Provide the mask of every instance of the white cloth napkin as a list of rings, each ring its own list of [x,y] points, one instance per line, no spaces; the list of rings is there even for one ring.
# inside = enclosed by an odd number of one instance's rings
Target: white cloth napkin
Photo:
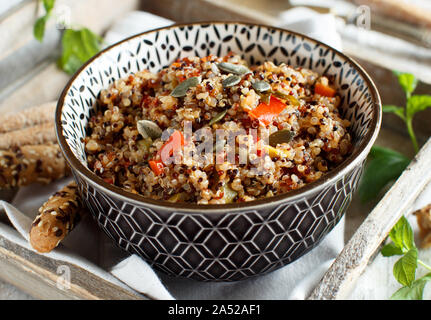
[[[97,274],[107,280],[155,299],[305,299],[344,246],[344,219],[335,227],[319,246],[301,258],[285,267],[266,275],[238,282],[207,283],[186,279],[172,278],[153,270],[146,262],[135,255],[129,255],[117,248],[105,234],[99,230],[94,220],[87,215],[59,247],[45,255],[53,259],[70,262]],[[32,186],[21,188],[11,203],[0,202],[13,225],[15,229],[5,224],[0,223],[0,234],[24,247],[32,249],[28,242],[28,231],[38,209],[49,196],[67,183],[69,178],[47,186]],[[341,50],[341,42],[335,28],[334,16],[322,15],[305,8],[296,8],[280,14],[280,25],[307,34]],[[121,19],[109,30],[105,38],[108,45],[131,35],[151,29],[171,24],[171,21],[143,12],[131,12]],[[316,20],[320,21],[319,25],[314,24]]]

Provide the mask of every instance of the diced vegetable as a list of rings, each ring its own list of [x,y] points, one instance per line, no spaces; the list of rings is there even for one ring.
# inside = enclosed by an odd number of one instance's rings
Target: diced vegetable
[[[163,163],[166,164],[164,160],[173,155],[175,151],[179,150],[180,149],[184,146],[184,137],[182,133],[180,131],[176,130],[177,131],[174,131],[166,142],[160,149],[156,155],[160,156]]]
[[[223,198],[225,201],[225,203],[232,203],[237,196],[238,193],[234,190],[230,188],[228,184],[224,184],[223,186],[223,190],[224,194],[223,193]]]
[[[299,106],[300,104],[300,103],[295,97],[291,95],[285,94],[279,91],[276,91],[272,93],[277,97],[281,99],[289,101],[290,104],[295,106]]]
[[[113,178],[104,178],[103,180],[109,184],[113,184],[114,182]]]
[[[163,168],[166,164],[166,159],[174,154],[174,152],[180,149],[184,146],[184,136],[180,131],[176,130],[171,135],[164,145],[160,149],[157,154],[157,156],[160,160],[151,159],[149,162],[150,167],[157,176],[163,173]]]
[[[147,154],[149,153],[149,149],[151,146],[153,142],[151,138],[145,138],[147,139],[143,139],[136,142],[138,143],[136,143],[139,149],[142,150]]]
[[[264,124],[267,125],[271,124],[274,118],[278,116],[287,106],[281,101],[273,96],[271,96],[269,104],[261,103],[255,108],[248,113],[251,118],[257,119]]]
[[[150,160],[149,163],[149,165],[153,172],[157,175],[159,175],[163,173],[164,164],[159,160]]]
[[[259,96],[260,96],[261,102],[262,102],[266,104],[268,104],[270,101],[271,96],[271,92],[267,92],[263,93],[264,92],[258,92]]]
[[[280,158],[284,158],[288,157],[288,155],[286,151],[278,148],[275,148],[271,146],[265,146],[265,148],[271,158],[277,157]]]
[[[315,88],[315,93],[323,96],[330,97],[334,97],[337,91],[329,86],[328,86],[321,83],[316,83]]]
[[[181,192],[172,196],[167,200],[170,202],[182,202],[186,201],[189,197],[187,193],[183,192]]]

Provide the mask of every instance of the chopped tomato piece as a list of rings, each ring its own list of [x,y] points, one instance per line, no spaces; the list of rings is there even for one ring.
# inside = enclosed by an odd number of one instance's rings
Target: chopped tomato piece
[[[337,91],[329,86],[328,86],[321,83],[317,83],[315,86],[315,93],[320,95],[330,97],[334,97]]]
[[[271,96],[269,104],[261,103],[255,108],[248,113],[251,118],[257,119],[264,124],[267,125],[271,124],[274,118],[278,116],[287,106],[282,101],[275,97]]]

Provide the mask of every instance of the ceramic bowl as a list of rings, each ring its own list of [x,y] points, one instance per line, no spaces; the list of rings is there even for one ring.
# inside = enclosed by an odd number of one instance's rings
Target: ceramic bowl
[[[211,22],[170,26],[136,35],[109,47],[90,59],[71,79],[61,94],[56,111],[56,129],[60,146],[78,184],[81,196],[100,226],[118,246],[145,259],[153,267],[170,275],[208,281],[233,281],[268,273],[297,259],[315,247],[341,219],[351,200],[361,175],[367,155],[378,134],[381,120],[381,102],[375,86],[364,70],[352,59],[325,44],[294,32],[267,26],[242,23]],[[104,181],[88,169],[82,140],[85,136],[88,122],[94,111],[96,98],[101,90],[108,87],[115,80],[142,69],[156,72],[181,57],[190,56],[224,55],[231,51],[238,53],[251,64],[259,64],[268,59],[277,64],[284,62],[292,66],[308,68],[332,77],[341,96],[342,116],[352,121],[351,132],[355,149],[344,162],[320,179],[300,189],[266,199],[249,202],[220,205],[206,205],[171,203],[149,199],[125,191]]]

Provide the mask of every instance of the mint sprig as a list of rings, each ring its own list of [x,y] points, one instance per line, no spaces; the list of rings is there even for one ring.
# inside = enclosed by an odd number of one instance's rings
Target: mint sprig
[[[363,177],[359,189],[359,196],[362,202],[367,202],[375,198],[384,187],[389,183],[397,179],[409,164],[411,160],[402,154],[390,149],[377,146],[374,146],[370,152]]]
[[[397,179],[409,164],[411,160],[402,154],[391,149],[373,146],[369,155],[364,175],[359,188],[359,194],[362,202],[367,202],[377,197],[381,190],[391,182]],[[398,82],[405,94],[407,102],[405,106],[389,105],[383,105],[382,109],[384,113],[392,113],[399,117],[404,123],[416,154],[420,150],[413,127],[413,118],[419,112],[431,107],[431,95],[413,95],[419,81],[411,74],[394,71],[394,74],[397,76]]]
[[[426,284],[431,278],[431,272],[422,278],[416,279],[416,271],[419,265],[431,271],[431,267],[426,264],[418,258],[418,250],[414,242],[414,238],[412,229],[408,221],[405,217],[401,217],[401,218],[392,229],[389,236],[392,241],[391,243],[385,245],[381,250],[382,255],[386,257],[397,255],[403,256],[394,264],[393,273],[397,281],[403,286],[391,296],[391,299],[398,300],[419,300],[423,298],[423,292]]]
[[[415,114],[428,108],[431,107],[431,95],[412,95],[416,88],[418,81],[412,74],[398,72],[394,72],[398,79],[400,85],[405,93],[407,102],[405,107],[394,106],[392,105],[387,105],[383,106],[383,111],[392,113],[396,115],[404,121],[409,135],[413,144],[414,149],[416,153],[419,151],[418,143],[414,132],[412,123]]]
[[[42,42],[45,33],[45,29],[46,23],[50,17],[53,9],[54,7],[55,0],[42,0],[43,6],[44,6],[45,14],[37,19],[34,25],[33,30],[34,37],[39,41]]]
[[[70,29],[65,30],[62,35],[62,51],[61,56],[58,60],[58,67],[69,74],[73,74],[90,58],[100,51],[101,46],[103,39],[87,28]],[[55,0],[42,0],[45,11],[45,15],[37,19],[34,26],[33,32],[36,39],[42,42],[45,32],[46,23],[52,15],[52,11],[55,4]]]
[[[59,67],[67,73],[72,74],[78,70],[80,66],[93,56],[100,51],[100,46],[103,40],[89,29],[85,28],[77,30],[67,29],[63,32],[62,43],[62,54],[58,61]]]

